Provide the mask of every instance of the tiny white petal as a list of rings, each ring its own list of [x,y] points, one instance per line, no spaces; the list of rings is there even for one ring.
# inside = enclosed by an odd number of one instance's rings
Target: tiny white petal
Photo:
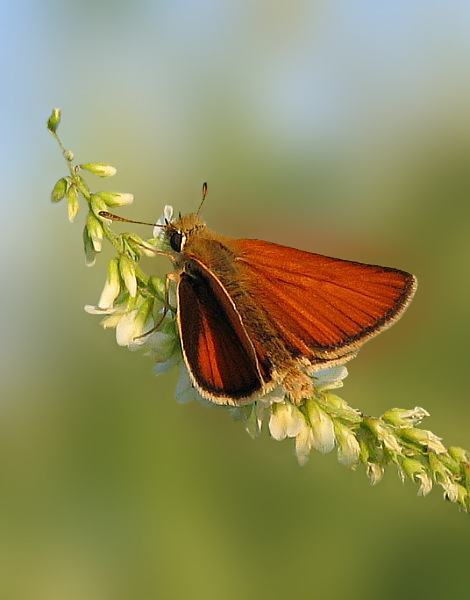
[[[287,404],[277,404],[271,407],[271,414],[269,422],[269,429],[271,436],[275,439],[279,441],[283,440],[287,435],[287,410],[288,412]]]
[[[302,466],[306,464],[308,460],[310,452],[312,448],[313,440],[312,430],[311,429],[305,420],[304,421],[302,427],[295,439],[295,450],[299,464]]]
[[[305,422],[305,420],[301,412],[289,402],[274,404],[271,408],[271,414],[269,424],[270,435],[277,440],[281,440],[287,437],[296,437],[301,430]]]
[[[402,483],[406,482],[405,481],[406,476],[404,471],[402,467],[398,464],[397,467],[397,473]]]
[[[112,314],[101,321],[101,325],[102,325],[104,329],[113,328],[117,326],[123,315],[123,313],[121,312],[114,312],[116,313]]]
[[[135,297],[137,293],[137,281],[135,271],[135,265],[126,255],[122,255],[119,262],[119,269],[121,276],[128,291],[131,297]]]
[[[142,346],[147,345],[147,337],[146,332],[151,331],[154,326],[153,318],[149,317],[144,323],[145,324],[138,323],[138,317],[136,320],[136,330],[140,330],[142,332],[133,338],[129,344],[129,350],[135,351],[141,348]]]
[[[116,308],[105,308],[98,306],[89,305],[85,305],[84,310],[90,314],[100,314],[98,315],[111,314],[115,312],[116,312]]]
[[[305,419],[303,415],[300,410],[296,407],[292,405],[290,411],[290,417],[287,424],[287,437],[291,438],[292,437],[296,437],[300,432],[305,423]]]
[[[153,234],[154,238],[161,238],[164,234],[164,227],[167,222],[171,222],[173,218],[173,207],[170,205],[165,205],[163,215],[159,217],[153,230]]]
[[[334,448],[335,440],[335,436],[333,423],[331,419],[318,405],[313,399],[308,399],[306,405],[309,419],[312,431],[312,447],[323,453],[328,453]]]
[[[416,474],[415,477],[420,483],[420,487],[418,491],[418,496],[425,496],[431,491],[433,483],[431,477],[424,471]]]
[[[278,386],[269,392],[263,395],[260,399],[262,401],[267,405],[274,403],[279,403],[284,401],[286,394],[285,390],[282,386]]]
[[[321,370],[314,373],[314,385],[316,390],[325,390],[338,388],[343,386],[343,379],[347,378],[348,373],[347,368],[343,365],[341,365]]]
[[[137,292],[137,282],[136,278],[134,274],[127,273],[124,277],[125,284],[127,289],[128,289],[130,296],[134,298],[136,296]]]
[[[136,323],[136,318],[138,311],[135,309],[123,315],[116,327],[116,340],[118,345],[123,346],[127,346],[132,343],[137,336],[141,335],[142,331],[142,327],[139,327]]]
[[[370,481],[371,485],[376,485],[381,479],[384,473],[384,468],[376,463],[372,463],[368,462],[366,467],[368,476]]]
[[[358,463],[360,454],[360,446],[358,440],[349,428],[339,423],[337,423],[335,427],[336,438],[338,447],[338,461],[350,468]]]

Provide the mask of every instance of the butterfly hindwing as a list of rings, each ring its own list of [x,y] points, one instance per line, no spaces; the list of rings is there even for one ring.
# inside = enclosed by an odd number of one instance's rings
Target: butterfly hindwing
[[[241,404],[240,400],[248,397],[260,390],[262,386],[262,376],[253,347],[247,335],[242,322],[229,297],[214,277],[210,277],[202,272],[193,271],[191,273],[181,272],[177,290],[178,302],[178,321],[183,353],[191,375],[197,387],[216,402]]]

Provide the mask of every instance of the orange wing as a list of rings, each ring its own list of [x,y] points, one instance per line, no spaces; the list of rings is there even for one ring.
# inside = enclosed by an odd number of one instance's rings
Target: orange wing
[[[229,297],[214,276],[208,278],[205,274],[194,272],[190,275],[182,271],[178,285],[178,320],[183,354],[193,380],[195,384],[205,396],[209,396],[213,401],[221,403],[240,404],[240,400],[249,396],[260,390],[263,384],[263,377],[269,377],[260,368],[253,346],[247,335],[244,326]]]
[[[236,256],[238,271],[248,292],[256,298],[292,353],[306,357],[313,361],[346,356],[355,350],[365,341],[387,327],[400,317],[409,303],[416,289],[417,282],[414,276],[400,270],[337,259],[310,253],[263,241],[242,239],[230,241],[227,245]]]

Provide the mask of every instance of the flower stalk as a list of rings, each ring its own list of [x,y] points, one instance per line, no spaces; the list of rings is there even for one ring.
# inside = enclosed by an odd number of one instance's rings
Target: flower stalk
[[[430,414],[422,407],[412,409],[392,408],[379,417],[368,416],[351,407],[334,392],[342,386],[347,373],[346,366],[337,366],[313,374],[314,394],[299,406],[293,405],[283,388],[277,388],[247,406],[227,408],[233,418],[243,421],[247,432],[253,437],[260,435],[265,418],[272,438],[277,440],[292,439],[298,462],[302,465],[306,463],[312,450],[328,453],[336,449],[339,462],[352,470],[363,466],[372,485],[378,483],[389,466],[395,469],[402,481],[409,480],[419,485],[418,495],[426,496],[436,484],[443,489],[445,498],[455,503],[465,512],[470,512],[470,452],[458,447],[445,447],[438,436],[418,426]],[[115,328],[117,343],[133,349],[143,347],[156,364],[154,371],[157,375],[175,366],[179,367],[180,373],[175,396],[180,403],[196,400],[207,406],[215,406],[201,397],[193,385],[183,360],[175,319],[174,290],[158,277],[145,275],[138,263],[142,255],[152,256],[165,249],[161,225],[172,220],[174,210],[167,205],[153,232],[153,238],[144,240],[132,233],[115,234],[111,228],[111,222],[100,214],[110,208],[124,206],[133,202],[133,194],[104,191],[92,193],[80,173],[84,170],[100,177],[111,177],[117,169],[105,163],[86,163],[76,166],[72,164],[74,154],[64,148],[57,133],[61,112],[56,108],[47,122],[48,129],[57,142],[67,163],[69,174],[54,184],[51,199],[55,204],[66,198],[69,220],[73,221],[79,209],[80,196],[89,207],[83,234],[86,264],[92,266],[101,250],[103,240],[108,240],[116,250],[116,257],[109,262],[106,281],[97,306],[84,307],[89,313],[103,315],[102,327]]]

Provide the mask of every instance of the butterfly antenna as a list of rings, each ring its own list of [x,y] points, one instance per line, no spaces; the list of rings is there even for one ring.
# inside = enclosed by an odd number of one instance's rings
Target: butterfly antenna
[[[101,217],[115,221],[125,222],[135,224],[140,224],[149,226],[153,227],[158,226],[164,227],[165,226],[153,223],[144,222],[123,218],[119,216],[113,214],[106,211],[101,211],[98,213]]]
[[[202,199],[196,214],[199,215],[201,209],[207,195],[208,191],[208,187],[206,181],[203,185],[202,190]]]

